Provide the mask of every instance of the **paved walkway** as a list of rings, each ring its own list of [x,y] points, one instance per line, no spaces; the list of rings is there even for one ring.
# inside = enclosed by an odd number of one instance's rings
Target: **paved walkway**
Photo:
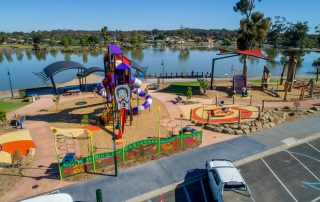
[[[58,170],[54,147],[53,135],[47,122],[39,121],[27,121],[24,124],[24,128],[30,129],[30,134],[36,145],[36,152],[34,160],[31,166],[26,168],[23,168],[21,172],[23,176],[21,180],[9,191],[2,197],[0,198],[0,202],[13,201],[41,193],[64,186],[72,184],[72,183],[64,181],[60,181],[58,175]],[[26,106],[9,113],[9,117],[15,114],[26,115],[33,115],[38,114],[40,110],[53,106],[52,95],[40,96],[40,99]],[[72,100],[90,96],[90,94],[84,94],[81,96],[77,96],[61,97],[61,103]]]
[[[186,178],[193,177],[189,173],[197,173],[190,171],[198,170],[204,172],[204,166],[206,161],[212,158],[223,158],[235,161],[242,159],[267,150],[284,145],[282,141],[288,138],[294,138],[298,140],[315,134],[319,134],[320,129],[318,124],[320,120],[320,116],[316,116],[308,118],[282,125],[277,126],[271,129],[262,131],[250,136],[244,136],[204,147],[191,150],[186,152],[173,155],[172,156],[121,171],[118,177],[104,176],[84,182],[61,188],[60,192],[65,193],[69,193],[75,201],[95,201],[95,189],[102,189],[104,200],[109,202],[118,201],[123,201],[152,191],[171,184],[185,180]]]

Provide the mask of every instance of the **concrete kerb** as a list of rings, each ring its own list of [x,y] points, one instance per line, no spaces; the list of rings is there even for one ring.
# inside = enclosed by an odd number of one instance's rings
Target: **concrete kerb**
[[[298,145],[300,144],[320,138],[320,133],[316,133],[316,134],[297,140],[296,142],[289,145],[284,144],[280,146],[248,157],[234,162],[234,165],[237,166],[237,167],[248,163],[265,157],[287,149]],[[160,188],[136,197],[125,200],[125,202],[139,202],[147,200],[156,196],[173,190],[181,186],[192,183],[193,182],[201,177],[204,178],[204,176],[203,175],[199,175],[192,178],[187,181],[183,180]]]

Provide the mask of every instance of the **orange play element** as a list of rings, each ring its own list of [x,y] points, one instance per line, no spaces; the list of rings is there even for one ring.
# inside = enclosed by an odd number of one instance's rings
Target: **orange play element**
[[[95,131],[102,130],[99,126],[95,125],[88,125],[90,126],[86,126],[86,130],[87,129],[91,131]]]
[[[230,106],[227,111],[223,111],[221,107],[217,107],[210,109],[205,109],[206,113],[205,112],[204,116],[202,120],[202,107],[198,107],[193,109],[192,112],[192,119],[201,122],[207,123],[208,114],[211,115],[213,110],[214,112],[214,117],[210,116],[209,119],[209,123],[234,123],[238,122],[239,119],[238,114],[240,110],[241,114],[241,119],[252,119],[257,118],[257,111],[258,110],[253,107],[249,106]]]
[[[12,155],[15,150],[17,150],[21,152],[21,155],[25,156],[30,148],[36,148],[35,143],[31,140],[17,140],[19,141],[14,141],[3,143],[1,144],[2,148],[2,152],[3,151],[10,153]]]

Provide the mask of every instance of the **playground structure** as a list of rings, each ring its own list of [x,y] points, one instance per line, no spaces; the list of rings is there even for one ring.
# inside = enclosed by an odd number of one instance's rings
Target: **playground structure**
[[[102,82],[102,84],[98,84],[95,90],[101,96],[105,97],[107,101],[106,108],[102,115],[100,119],[100,123],[104,125],[112,125],[113,130],[118,130],[117,134],[116,139],[121,139],[127,119],[128,115],[130,115],[130,126],[132,122],[132,115],[149,108],[152,103],[152,97],[145,92],[141,90],[142,82],[137,78],[131,75],[131,61],[123,55],[122,50],[117,45],[111,44],[107,48],[107,52],[104,57],[104,63],[105,77]],[[132,107],[131,103],[132,93],[136,94],[146,100],[142,105]]]

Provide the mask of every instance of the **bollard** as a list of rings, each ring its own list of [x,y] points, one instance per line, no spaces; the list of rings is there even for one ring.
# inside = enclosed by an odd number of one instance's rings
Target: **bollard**
[[[252,96],[254,95],[250,95],[250,106],[252,106]]]
[[[233,106],[235,103],[235,96],[233,94],[232,98],[233,96]]]
[[[191,108],[190,113],[190,121],[192,121],[192,112],[193,110]]]
[[[102,191],[101,189],[97,189],[96,192],[96,201],[99,202],[103,202]]]

